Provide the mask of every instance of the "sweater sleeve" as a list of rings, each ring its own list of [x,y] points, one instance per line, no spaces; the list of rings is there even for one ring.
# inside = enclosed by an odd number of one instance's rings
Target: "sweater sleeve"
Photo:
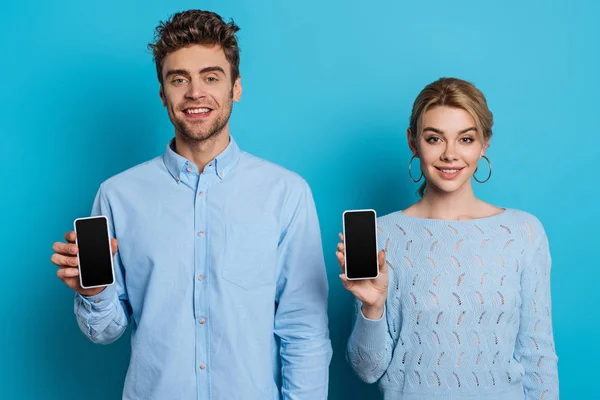
[[[380,379],[387,369],[391,361],[393,350],[393,341],[388,331],[387,316],[387,305],[380,320],[370,320],[363,315],[361,302],[356,300],[356,314],[353,329],[348,342],[347,353],[347,358],[356,374],[366,383],[373,383]]]
[[[547,237],[542,229],[542,233],[535,242],[531,255],[523,268],[521,279],[521,297],[520,324],[515,347],[515,359],[519,361],[524,369],[523,381],[526,400],[542,398],[546,400],[559,399],[559,389],[557,364],[558,358],[555,351],[552,327],[550,281],[551,259]]]
[[[355,311],[353,321],[353,328],[347,344],[347,359],[357,375],[366,383],[373,383],[379,380],[385,373],[390,365],[396,344],[391,335],[390,325],[401,326],[401,315],[399,303],[394,300],[398,297],[396,292],[398,276],[392,270],[388,269],[389,279],[387,299],[382,317],[376,321],[366,318],[362,312],[362,302],[355,299]],[[387,241],[384,235],[379,235],[379,249],[387,249]]]

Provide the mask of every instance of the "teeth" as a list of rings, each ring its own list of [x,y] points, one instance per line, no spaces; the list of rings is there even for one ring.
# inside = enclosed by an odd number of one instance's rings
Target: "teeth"
[[[184,111],[188,114],[195,114],[206,113],[210,111],[210,109],[206,108],[200,108],[196,109],[189,109]]]
[[[455,173],[459,170],[453,169],[443,169],[442,171],[445,173],[451,174],[454,173]]]

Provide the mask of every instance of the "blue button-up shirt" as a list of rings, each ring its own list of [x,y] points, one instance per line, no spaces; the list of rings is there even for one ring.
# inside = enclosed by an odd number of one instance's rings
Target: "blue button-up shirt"
[[[302,178],[290,171],[241,151],[232,138],[227,148],[199,172],[197,166],[176,153],[171,142],[163,155],[112,177],[101,185],[91,214],[108,216],[112,235],[119,240],[119,250],[115,258],[116,283],[93,297],[75,296],[75,311],[80,328],[89,339],[98,343],[113,343],[132,322],[131,357],[123,394],[124,399],[182,400],[193,399],[304,399],[317,400],[327,398],[328,368],[331,357],[327,312],[327,285],[318,220],[310,188]]]

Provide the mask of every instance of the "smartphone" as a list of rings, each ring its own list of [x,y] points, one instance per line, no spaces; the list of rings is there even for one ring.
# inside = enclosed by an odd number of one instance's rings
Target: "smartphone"
[[[379,274],[377,241],[376,214],[374,210],[369,209],[367,210],[346,210],[343,214],[343,226],[345,265],[345,273],[348,280],[373,279],[377,278]]]
[[[74,221],[74,227],[76,234],[76,243],[78,247],[78,263],[80,284],[82,288],[86,289],[106,286],[111,285],[115,282],[114,273],[113,259],[110,241],[109,223],[107,217],[103,216],[97,216],[93,217],[79,218]]]

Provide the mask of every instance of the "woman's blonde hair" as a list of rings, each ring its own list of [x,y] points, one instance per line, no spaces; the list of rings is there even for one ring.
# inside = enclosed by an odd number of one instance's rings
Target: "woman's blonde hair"
[[[492,136],[493,114],[489,109],[485,97],[482,92],[471,83],[457,78],[441,78],[436,81],[429,84],[421,91],[414,102],[410,119],[410,125],[411,137],[416,145],[422,133],[423,128],[422,123],[425,112],[439,106],[445,106],[463,109],[471,114],[475,121],[478,135],[483,142],[488,143]],[[419,195],[423,197],[426,187],[426,179],[419,189]]]

